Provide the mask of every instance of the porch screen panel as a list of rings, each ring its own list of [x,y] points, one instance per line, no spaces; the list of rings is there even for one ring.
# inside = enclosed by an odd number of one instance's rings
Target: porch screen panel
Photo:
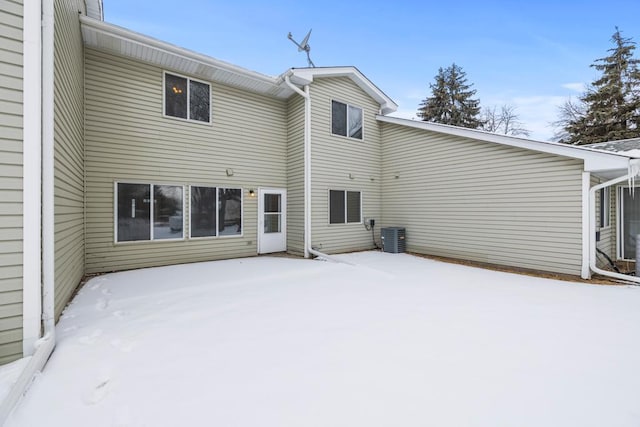
[[[632,195],[627,188],[621,190],[622,194],[623,215],[622,221],[623,225],[623,258],[628,259],[635,259],[636,255],[636,237],[640,232],[640,189],[636,188]]]

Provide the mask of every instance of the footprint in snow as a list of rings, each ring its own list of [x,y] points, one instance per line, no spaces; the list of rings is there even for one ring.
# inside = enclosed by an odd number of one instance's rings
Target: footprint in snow
[[[102,334],[102,330],[98,329],[88,335],[83,336],[77,339],[81,344],[85,344],[87,345],[95,343],[97,340]]]
[[[128,316],[129,314],[129,312],[118,310],[112,313],[114,317],[121,319],[122,319]]]
[[[113,347],[123,352],[127,353],[131,352],[134,346],[134,344],[130,342],[123,341],[117,338],[111,341],[112,348]]]
[[[105,378],[100,380],[99,380],[98,384],[93,387],[85,396],[84,400],[86,404],[93,405],[98,403],[101,401],[108,395],[110,387],[110,378]]]
[[[96,304],[96,309],[101,311],[106,309],[109,305],[109,300],[102,298],[100,298]]]
[[[79,328],[76,326],[70,326],[65,328],[64,327],[63,332],[71,332],[76,330]]]
[[[112,295],[112,291],[111,290],[107,288],[103,288],[101,292],[102,292],[103,295],[108,296]]]

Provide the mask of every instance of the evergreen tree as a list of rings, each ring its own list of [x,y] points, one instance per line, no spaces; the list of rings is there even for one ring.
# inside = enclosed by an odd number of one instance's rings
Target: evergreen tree
[[[596,60],[591,66],[603,74],[598,79],[591,83],[590,87],[580,100],[585,106],[584,112],[573,119],[567,121],[564,125],[567,137],[563,142],[579,145],[600,142],[640,137],[640,72],[639,68],[640,60],[633,58],[635,43],[628,38],[624,38],[616,26],[616,32],[612,35],[613,48],[609,49],[610,55]]]
[[[445,69],[439,68],[438,73],[435,77],[435,83],[430,84],[432,95],[422,101],[416,115],[423,120],[469,128],[478,128],[483,124],[479,117],[480,113],[479,99],[472,99],[477,91],[471,89],[472,84],[467,84],[466,73],[455,63]]]

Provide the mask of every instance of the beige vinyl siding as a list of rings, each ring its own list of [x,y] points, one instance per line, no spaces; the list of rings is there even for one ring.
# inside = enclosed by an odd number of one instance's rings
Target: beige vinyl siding
[[[304,116],[305,102],[303,97],[296,94],[288,101],[287,158],[287,250],[291,254],[304,255]]]
[[[22,42],[23,10],[21,1],[6,1],[0,11],[0,39],[2,44],[0,59],[0,364],[10,362],[22,357],[22,236],[22,150],[23,134],[22,130],[23,120],[22,91],[23,81]]]
[[[273,99],[217,84],[211,85],[212,125],[163,117],[163,69],[91,49],[85,49],[86,141],[86,268],[89,273],[256,255],[257,249],[257,197],[250,197],[247,191],[261,187],[287,188],[287,105],[285,101]],[[243,189],[243,237],[188,239],[188,194],[185,198],[185,239],[180,241],[165,241],[114,243],[114,183],[121,182],[185,185],[203,185]],[[226,169],[233,169],[233,176],[227,176]]]
[[[407,249],[414,252],[509,266],[578,275],[581,269],[581,183],[582,161],[517,148],[435,133],[418,129],[384,123],[383,128],[383,195],[384,199],[383,226],[406,226]]]
[[[55,0],[54,71],[54,99],[55,187],[54,191],[55,217],[55,312],[57,318],[69,300],[84,274],[84,107],[83,44],[80,31],[78,12],[84,10],[84,2],[77,0]]]
[[[366,230],[363,224],[329,224],[329,209],[328,194],[329,190],[362,191],[362,218],[380,218],[381,212],[380,185],[381,141],[379,124],[375,118],[380,106],[348,78],[317,78],[310,88],[311,94],[312,118],[311,122],[312,138],[311,148],[312,156],[312,240],[311,245],[327,253],[334,253],[370,249],[374,247],[371,232]],[[364,131],[362,140],[331,135],[331,100],[342,102],[363,109],[363,121]]]
[[[22,356],[22,325],[23,247],[22,243],[23,231],[22,201],[23,197],[23,66],[23,47],[22,43],[23,11],[22,1],[4,1],[0,13],[0,38],[1,42],[0,69],[0,160],[0,227],[0,364],[16,360]]]

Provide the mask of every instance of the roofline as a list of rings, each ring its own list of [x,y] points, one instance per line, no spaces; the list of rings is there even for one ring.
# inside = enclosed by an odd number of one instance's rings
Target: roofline
[[[375,118],[381,122],[394,124],[449,135],[463,137],[503,145],[517,147],[571,158],[585,160],[584,171],[599,171],[619,169],[628,169],[629,160],[636,157],[614,152],[608,152],[582,146],[571,145],[555,142],[534,140],[520,137],[498,134],[485,131],[430,122],[420,121],[379,115]]]
[[[122,27],[92,18],[84,16],[80,16],[81,26],[93,29],[97,32],[104,33],[121,39],[125,39],[131,41],[175,55],[179,57],[211,66],[258,81],[276,86],[280,83],[280,79],[263,74],[193,51]]]
[[[398,105],[372,82],[357,68],[353,66],[338,66],[334,67],[293,68],[282,74],[282,77],[289,76],[294,83],[304,85],[312,83],[314,78],[335,77],[348,77],[370,96],[380,104],[382,114],[388,114],[397,111]]]

